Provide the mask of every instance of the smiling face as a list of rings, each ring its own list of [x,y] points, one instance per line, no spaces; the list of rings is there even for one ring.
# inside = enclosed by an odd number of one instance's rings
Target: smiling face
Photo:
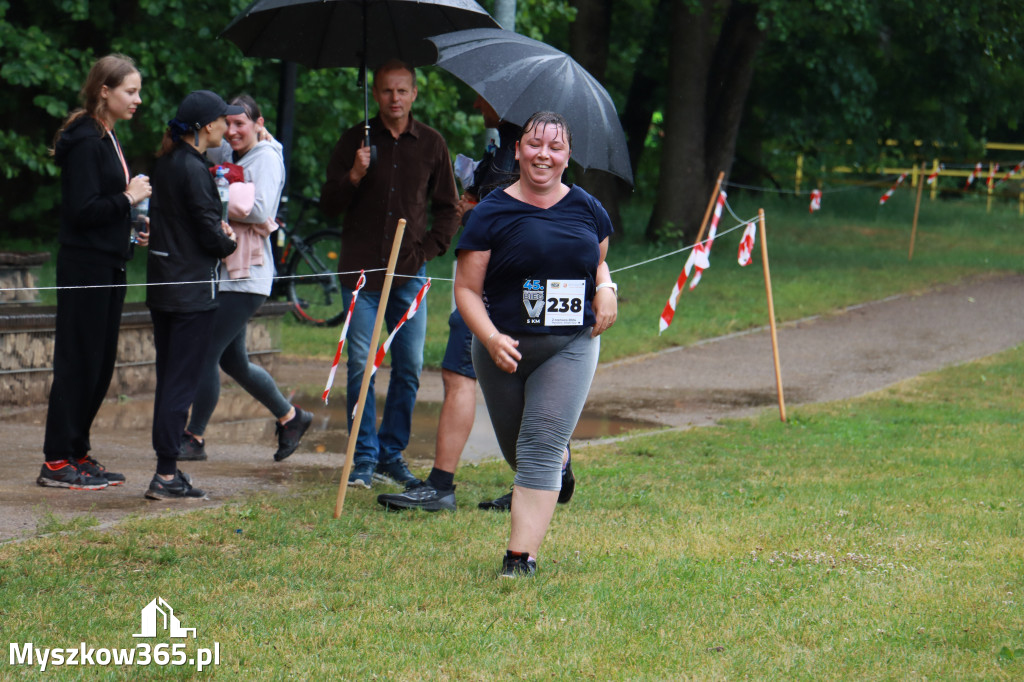
[[[245,113],[236,115],[227,116],[228,130],[225,137],[232,149],[240,155],[243,155],[255,146],[258,140],[258,131],[263,122],[262,116],[255,122]]]
[[[568,165],[571,150],[563,127],[556,123],[539,122],[525,130],[516,145],[516,157],[520,165],[520,180],[535,190],[549,189],[560,184],[562,175]]]
[[[415,100],[418,94],[412,73],[405,69],[393,69],[379,72],[375,78],[372,91],[374,99],[378,105],[381,117],[389,127],[404,128],[407,123],[412,104]]]
[[[139,73],[132,71],[114,89],[104,85],[99,93],[104,104],[103,117],[108,128],[112,128],[115,123],[120,120],[130,120],[139,106],[142,102],[140,94],[141,88],[141,77]]]

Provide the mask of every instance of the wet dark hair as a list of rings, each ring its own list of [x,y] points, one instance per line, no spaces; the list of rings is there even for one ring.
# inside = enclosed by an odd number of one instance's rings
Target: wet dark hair
[[[249,119],[255,122],[262,116],[260,109],[253,97],[246,93],[241,93],[232,99],[228,104],[240,106],[245,110],[245,113]]]
[[[550,111],[541,111],[533,113],[522,127],[522,132],[520,136],[520,140],[524,139],[526,135],[537,129],[543,130],[547,125],[553,125],[561,127],[566,143],[571,151],[572,145],[572,133],[568,122],[564,116],[558,113]]]

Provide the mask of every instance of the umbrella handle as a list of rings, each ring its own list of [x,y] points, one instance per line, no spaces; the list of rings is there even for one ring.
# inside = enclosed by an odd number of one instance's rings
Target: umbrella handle
[[[365,129],[365,135],[364,140],[365,146],[370,149],[370,160],[367,168],[367,172],[373,169],[378,159],[378,150],[376,146],[370,144],[370,134],[369,125],[367,122]]]

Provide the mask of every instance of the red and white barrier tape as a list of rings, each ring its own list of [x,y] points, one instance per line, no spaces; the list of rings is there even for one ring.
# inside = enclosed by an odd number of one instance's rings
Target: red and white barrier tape
[[[738,262],[740,266],[747,266],[751,261],[752,251],[754,246],[756,234],[756,228],[754,223],[750,221],[747,225],[740,241],[738,253]]]
[[[342,352],[347,336],[355,304],[360,291],[366,283],[365,271],[360,271],[360,275],[355,288],[340,335],[336,353],[333,361],[322,397],[324,404],[328,404],[328,398],[337,370]]]
[[[376,355],[371,373],[371,377],[375,374],[382,364],[387,352],[398,332],[408,320],[414,317],[431,285],[431,280],[429,277],[425,284],[421,287],[414,300],[392,331],[388,337],[378,350]],[[355,418],[356,411],[358,408],[358,402],[353,407],[352,417]]]
[[[880,198],[879,203],[880,205],[884,205],[894,193],[897,188],[907,177],[907,173],[902,173],[896,181],[888,191]]]
[[[980,177],[982,173],[982,163],[978,162],[972,172],[968,177],[965,183],[964,190],[970,187],[976,179]]]
[[[816,211],[821,209],[822,193],[820,189],[813,189],[810,194],[810,199],[809,212],[812,213]]]
[[[695,271],[689,285],[690,290],[696,287],[700,280],[702,272],[710,266],[709,257],[712,246],[717,234],[717,230],[726,201],[727,195],[725,191],[721,190],[714,210],[706,240],[696,246],[691,254]]]
[[[999,164],[997,163],[990,166],[990,170],[986,185],[988,188],[992,188],[994,184],[995,173],[1000,169]]]
[[[1019,163],[1010,171],[1002,178],[998,181],[997,185],[1007,181],[1014,175],[1018,173],[1024,166],[1024,161]]]

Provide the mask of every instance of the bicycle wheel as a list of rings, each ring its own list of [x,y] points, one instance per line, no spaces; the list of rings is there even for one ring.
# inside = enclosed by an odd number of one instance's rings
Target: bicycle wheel
[[[293,237],[293,250],[287,270],[287,291],[296,318],[305,323],[317,326],[336,326],[343,321],[345,312],[342,300],[341,285],[338,273],[341,245],[341,232],[337,230],[321,230],[307,238]]]

